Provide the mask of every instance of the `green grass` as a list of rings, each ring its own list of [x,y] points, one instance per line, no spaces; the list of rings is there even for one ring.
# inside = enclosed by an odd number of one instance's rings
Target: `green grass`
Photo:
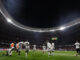
[[[43,51],[35,51],[37,52],[30,51],[28,55],[28,58],[25,57],[25,52],[23,51],[21,51],[21,55],[20,56],[16,54],[18,53],[14,52],[13,52],[12,56],[2,56],[3,53],[5,53],[5,51],[0,51],[0,60],[80,60],[80,56],[75,56],[75,53],[77,52],[73,51],[55,51],[54,54],[56,55],[52,56],[48,56],[48,55],[47,51],[44,55],[42,52]]]

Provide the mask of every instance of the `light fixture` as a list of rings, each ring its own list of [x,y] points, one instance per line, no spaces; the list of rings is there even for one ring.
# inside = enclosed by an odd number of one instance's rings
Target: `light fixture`
[[[13,23],[11,19],[7,18],[7,22],[12,23]]]
[[[65,27],[60,27],[59,30],[63,30],[67,28]]]

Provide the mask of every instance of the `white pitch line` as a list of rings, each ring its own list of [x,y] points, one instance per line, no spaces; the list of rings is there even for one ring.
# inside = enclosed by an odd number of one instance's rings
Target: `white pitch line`
[[[73,54],[68,54],[58,53],[54,53],[54,55],[66,56],[76,56],[74,54],[72,55]]]

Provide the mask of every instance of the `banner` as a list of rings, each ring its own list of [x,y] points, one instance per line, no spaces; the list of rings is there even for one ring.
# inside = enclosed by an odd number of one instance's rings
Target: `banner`
[[[58,40],[58,37],[52,37],[51,40]]]

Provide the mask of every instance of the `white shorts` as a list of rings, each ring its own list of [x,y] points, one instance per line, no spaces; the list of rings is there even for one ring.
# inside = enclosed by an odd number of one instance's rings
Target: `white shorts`
[[[43,47],[43,51],[46,51],[45,47],[44,49]]]
[[[50,48],[47,49],[49,53],[51,51],[53,50]]]
[[[33,50],[36,50],[36,48],[33,48]]]
[[[10,49],[8,52],[8,55],[12,55],[12,51]]]

